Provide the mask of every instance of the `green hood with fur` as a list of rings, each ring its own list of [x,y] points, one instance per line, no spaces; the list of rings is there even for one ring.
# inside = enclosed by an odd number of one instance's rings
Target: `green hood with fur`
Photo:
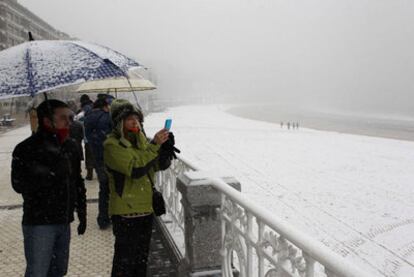
[[[143,115],[141,111],[134,105],[129,102],[128,100],[124,99],[114,99],[110,107],[111,111],[111,117],[116,135],[118,135],[121,137],[123,133],[118,133],[122,130],[123,120],[130,115],[133,114],[137,115],[141,124],[143,121]]]

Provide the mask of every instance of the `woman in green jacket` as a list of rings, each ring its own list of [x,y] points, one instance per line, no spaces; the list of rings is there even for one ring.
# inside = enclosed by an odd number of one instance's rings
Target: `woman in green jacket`
[[[111,114],[114,127],[112,132],[104,143],[104,160],[109,179],[110,194],[109,205],[109,213],[112,218],[115,240],[112,276],[146,276],[147,259],[149,250],[153,218],[152,199],[152,183],[155,171],[166,169],[169,165],[169,160],[160,159],[160,145],[168,140],[168,130],[163,129],[156,133],[152,142],[148,142],[141,128],[139,120],[142,115],[138,109],[126,100],[122,99],[115,99],[111,105]]]

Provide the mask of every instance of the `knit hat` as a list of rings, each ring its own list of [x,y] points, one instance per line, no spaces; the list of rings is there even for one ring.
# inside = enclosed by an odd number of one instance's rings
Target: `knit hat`
[[[115,97],[109,94],[101,93],[97,95],[97,99],[101,99],[105,100],[108,104],[109,106],[115,98]]]
[[[86,102],[91,101],[89,96],[87,94],[83,94],[82,96],[81,94],[80,101],[82,103]]]
[[[125,99],[114,99],[110,107],[111,109],[111,115],[114,127],[121,123],[121,121],[130,115],[133,114],[137,115],[141,123],[143,120],[143,115],[141,111],[135,106]]]

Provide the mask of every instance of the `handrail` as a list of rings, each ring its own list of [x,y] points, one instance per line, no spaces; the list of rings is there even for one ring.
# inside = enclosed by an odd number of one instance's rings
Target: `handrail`
[[[313,265],[315,261],[323,266],[327,277],[375,277],[334,252],[326,246],[312,237],[294,227],[288,222],[274,215],[267,210],[253,202],[244,195],[230,186],[219,178],[208,178],[209,182],[222,196],[223,201],[221,207],[223,236],[222,247],[223,263],[224,267],[229,257],[225,257],[227,249],[224,241],[230,238],[235,240],[242,238],[250,249],[245,254],[247,259],[242,266],[250,268],[241,272],[241,276],[253,277],[252,271],[258,270],[259,276],[271,276],[267,274],[264,275],[264,259],[274,265],[289,269],[289,276],[317,276]],[[161,174],[160,183],[163,187],[167,204],[172,204],[167,209],[175,226],[179,226],[184,232],[184,211],[181,202],[181,195],[176,188],[176,179],[179,175],[189,171],[202,171],[201,167],[179,154],[172,167]],[[265,251],[267,242],[273,250],[282,251],[274,256]],[[252,265],[252,255],[260,256],[258,267]],[[299,253],[291,255],[291,246],[302,252],[301,257],[295,256]],[[240,229],[235,222],[240,219],[247,220]],[[258,230],[253,230],[252,219],[256,218]],[[299,275],[291,272],[293,266],[301,273]],[[237,209],[227,209],[226,204],[229,204]],[[305,260],[305,269],[301,263],[300,259]],[[223,268],[223,276],[231,276],[227,274]],[[243,215],[237,214],[241,208]],[[283,264],[283,259],[291,261]],[[255,238],[254,231],[258,232]],[[269,232],[264,232],[265,228]],[[252,250],[256,250],[255,255]],[[286,249],[290,252],[286,254]]]
[[[193,162],[184,157],[182,154],[177,154],[177,158],[183,162],[190,168],[195,171],[200,171],[202,170],[201,167],[200,167]]]
[[[267,210],[250,201],[246,196],[228,185],[222,180],[218,178],[210,178],[213,187],[243,207],[271,228],[303,251],[310,255],[314,259],[333,272],[341,276],[352,277],[374,277],[373,275],[364,271],[337,254],[321,243],[310,236],[296,229],[289,223],[275,216]]]

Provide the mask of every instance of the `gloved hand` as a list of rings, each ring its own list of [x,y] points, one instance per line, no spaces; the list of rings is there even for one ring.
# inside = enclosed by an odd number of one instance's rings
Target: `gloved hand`
[[[78,215],[79,220],[79,224],[77,228],[78,235],[83,235],[85,233],[87,225],[86,214],[84,215]]]
[[[175,144],[175,140],[174,136],[172,132],[171,133],[170,131],[168,140],[161,145],[160,156],[162,157],[166,157],[170,160],[177,159],[177,157],[175,153],[180,153],[181,151],[174,146]]]

